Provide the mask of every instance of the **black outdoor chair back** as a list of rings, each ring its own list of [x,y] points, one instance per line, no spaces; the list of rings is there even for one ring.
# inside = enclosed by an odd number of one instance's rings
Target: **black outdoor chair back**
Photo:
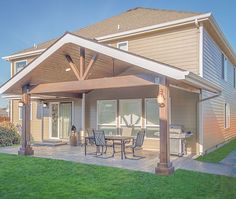
[[[97,146],[105,146],[106,144],[105,135],[104,131],[100,130],[95,130],[93,131],[95,144]]]
[[[138,132],[137,135],[136,139],[135,140],[135,144],[134,142],[135,147],[142,147],[144,140],[145,135],[145,131],[143,130],[142,130]]]

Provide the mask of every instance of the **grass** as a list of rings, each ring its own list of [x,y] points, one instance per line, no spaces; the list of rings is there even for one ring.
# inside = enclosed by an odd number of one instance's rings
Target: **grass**
[[[124,199],[129,198],[141,199],[170,198],[205,198],[234,198],[236,194],[236,178],[206,174],[181,170],[177,170],[175,174],[169,177],[163,176],[157,176],[153,174],[114,168],[74,163],[60,160],[56,160],[0,154],[0,195],[1,199],[8,198],[25,198],[23,199],[32,198],[36,199],[39,198],[88,198],[104,199],[109,198],[120,198]]]
[[[212,152],[203,156],[198,157],[197,160],[207,162],[217,163],[221,161],[222,160],[234,150],[236,150],[236,139],[232,140],[228,143]]]

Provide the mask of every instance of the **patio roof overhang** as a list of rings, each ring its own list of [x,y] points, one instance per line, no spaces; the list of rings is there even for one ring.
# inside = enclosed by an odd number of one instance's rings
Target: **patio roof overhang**
[[[131,79],[135,79],[137,85],[143,84],[140,82],[143,81],[144,85],[149,84],[154,84],[153,80],[144,80],[141,78],[126,75],[130,68],[135,68],[136,74],[145,73],[153,74],[151,76],[161,77],[165,77],[169,79],[171,84],[178,85],[185,87],[190,87],[194,89],[203,89],[212,92],[217,93],[221,91],[219,87],[208,81],[190,72],[134,54],[114,48],[110,46],[99,43],[94,40],[91,40],[68,33],[66,33],[37,58],[30,63],[21,71],[11,78],[11,79],[1,86],[0,90],[0,94],[11,95],[21,94],[22,92],[21,88],[25,85],[33,86],[33,90],[32,93],[36,93],[35,90],[41,88],[47,84],[58,87],[62,89],[61,92],[63,92],[63,82],[69,82],[65,85],[68,85],[82,79],[83,82],[77,83],[78,88],[74,90],[79,92],[85,90],[85,88],[89,88],[89,90],[98,89],[97,84],[93,84],[98,80],[100,85],[107,80],[103,77],[110,77],[109,81],[114,80],[114,86],[119,86],[115,82],[118,76],[125,76],[127,77],[119,77],[125,79],[127,87],[133,86]],[[80,49],[86,49],[86,59],[88,71],[85,67],[84,72],[90,79],[97,79],[89,82],[87,77],[78,80],[79,72],[69,63],[72,68],[72,72],[68,73],[65,73],[65,68],[68,67],[68,53],[73,59],[72,64],[78,65],[82,64],[75,58],[80,56]],[[113,70],[112,65],[116,60],[116,75]],[[92,71],[92,65],[95,65],[96,69],[96,73]],[[94,64],[98,56],[101,59]],[[124,83],[121,87],[125,87]],[[128,77],[131,81],[127,80]],[[91,71],[89,70],[91,66]]]

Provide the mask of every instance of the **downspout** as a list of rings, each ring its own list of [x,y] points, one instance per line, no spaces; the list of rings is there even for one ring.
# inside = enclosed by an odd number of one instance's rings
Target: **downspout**
[[[198,124],[199,140],[199,155],[203,155],[204,153],[204,149],[203,145],[204,141],[204,135],[203,137],[204,132],[203,127],[203,102],[210,100],[211,100],[220,96],[221,94],[221,92],[219,92],[216,94],[210,97],[204,98],[203,99],[203,94],[201,89],[200,93],[198,103],[197,101],[198,107]]]

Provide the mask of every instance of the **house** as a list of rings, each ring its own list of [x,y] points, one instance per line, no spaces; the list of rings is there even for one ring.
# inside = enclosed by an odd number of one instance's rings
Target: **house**
[[[0,108],[0,117],[8,117],[9,116],[8,113],[8,109],[6,108]]]
[[[188,153],[197,154],[202,154],[222,143],[236,136],[236,74],[235,70],[236,62],[236,55],[214,19],[211,13],[197,13],[172,11],[155,9],[135,8],[72,33],[66,33],[59,38],[36,45],[3,58],[11,63],[12,78],[0,88],[0,92],[11,100],[11,121],[16,124],[22,124],[25,137],[20,153],[33,153],[28,143],[30,135],[33,141],[52,139],[68,139],[70,128],[73,123],[81,132],[90,127],[93,128],[104,129],[106,133],[117,134],[122,127],[134,125],[136,133],[141,127],[146,129],[144,148],[148,150],[160,150],[160,163],[158,171],[167,169],[167,173],[172,169],[169,160],[169,124],[183,126],[184,130],[192,132],[192,136],[188,139],[186,144]]]

